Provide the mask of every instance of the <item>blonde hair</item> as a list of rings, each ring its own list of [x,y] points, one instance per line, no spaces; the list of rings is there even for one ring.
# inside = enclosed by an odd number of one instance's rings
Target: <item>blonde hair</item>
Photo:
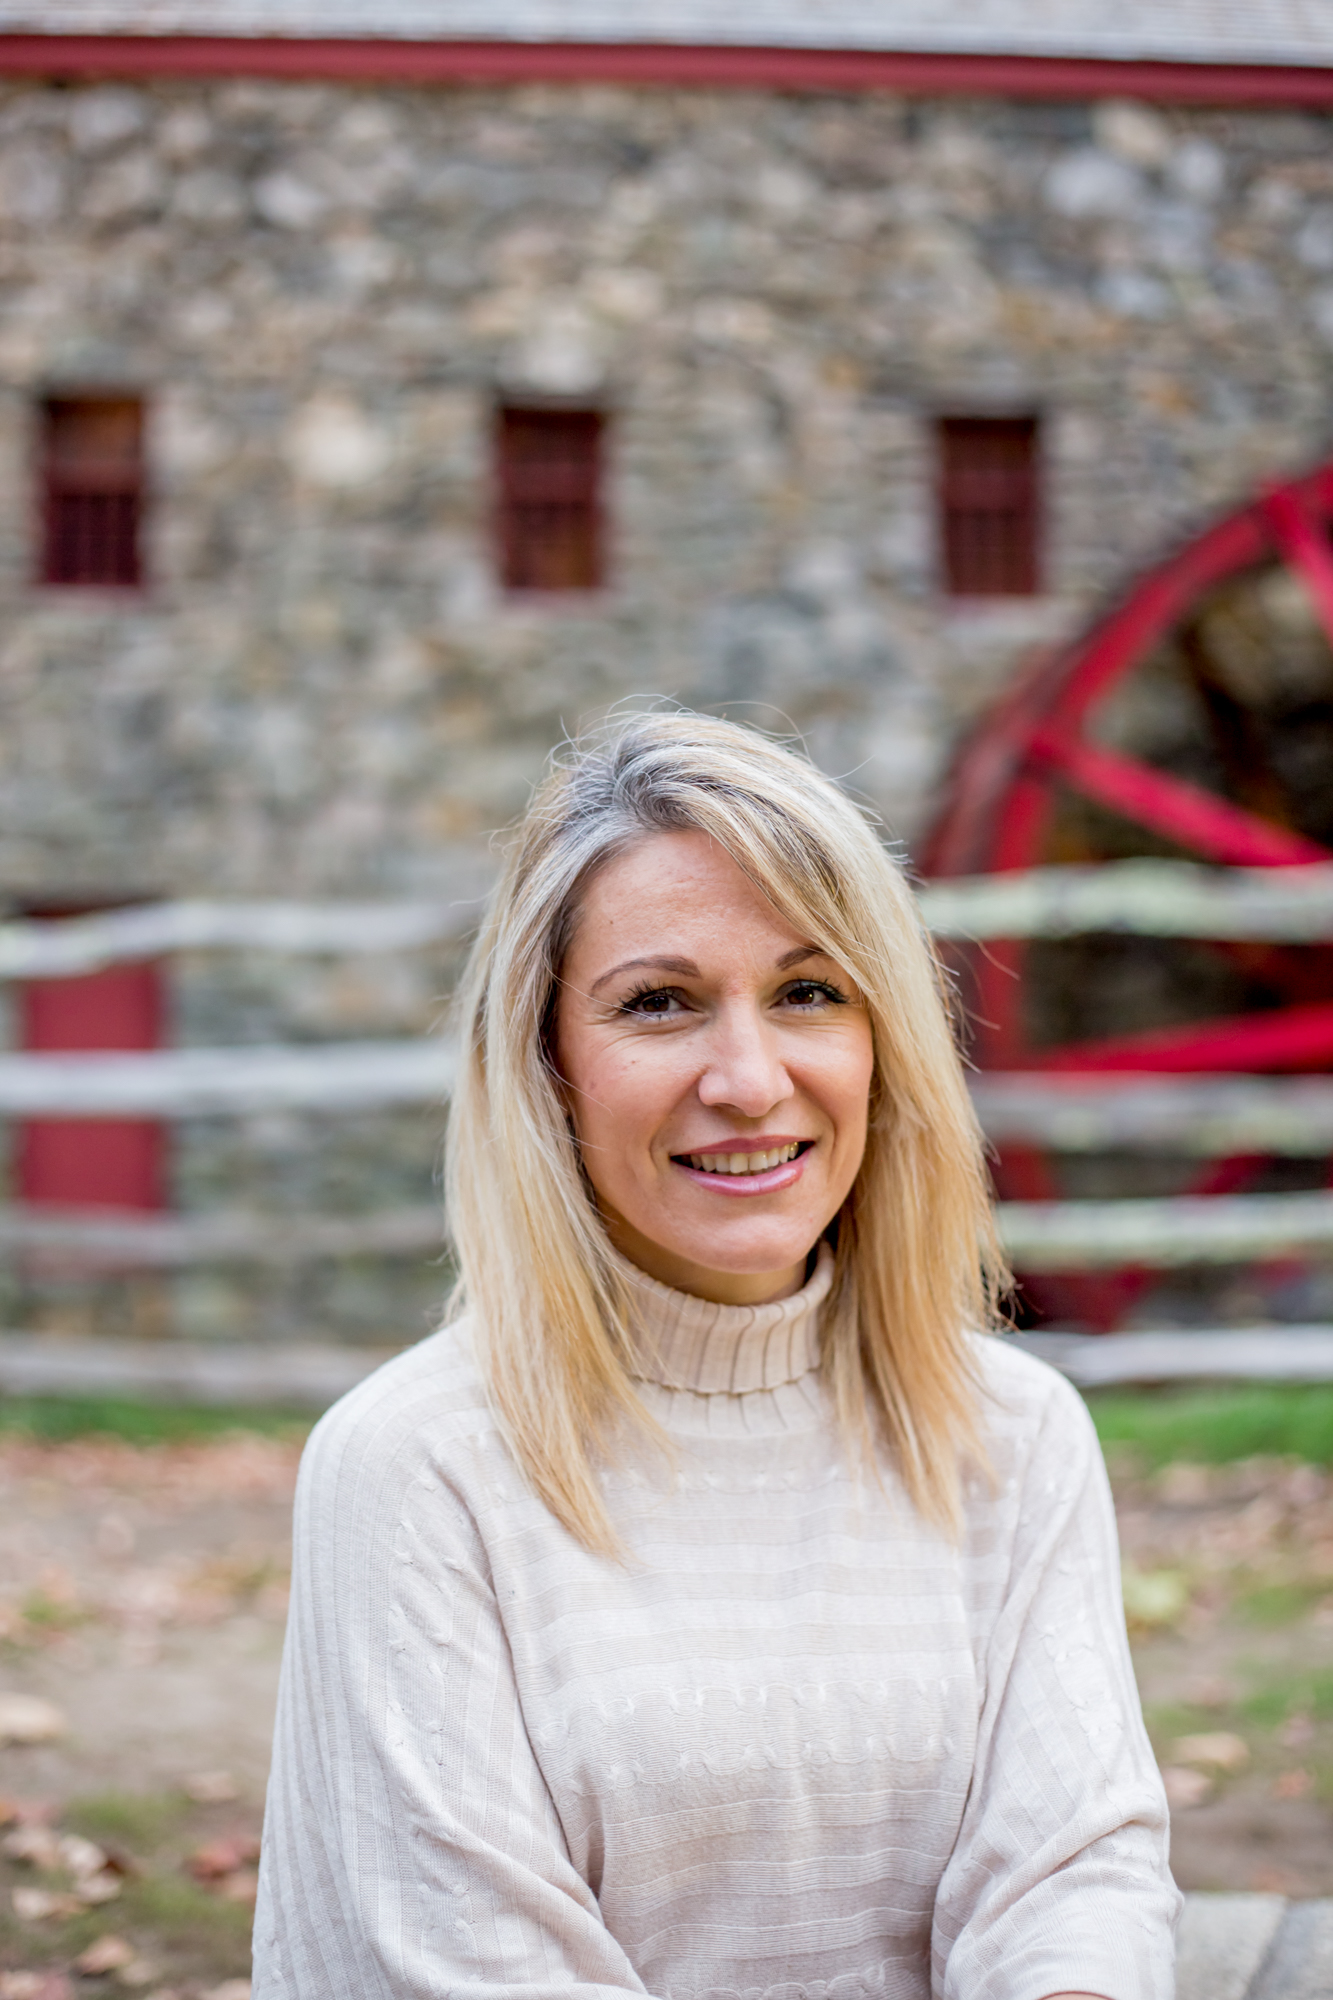
[[[592,873],[652,832],[688,829],[709,834],[801,936],[815,940],[860,986],[872,1019],[875,1059],[868,1142],[858,1177],[834,1225],[835,1277],[823,1324],[822,1365],[846,1439],[863,1454],[886,1445],[916,1506],[944,1524],[957,1522],[960,1456],[977,1445],[976,1384],[967,1331],[992,1326],[1005,1273],[991,1218],[982,1142],[954,1044],[944,982],[904,875],[853,802],[805,758],[748,728],[692,714],[652,712],[621,721],[558,757],[519,823],[460,992],[462,1058],[447,1142],[447,1204],[460,1271],[450,1316],[470,1308],[495,1410],[522,1469],[553,1515],[586,1547],[614,1554],[619,1546],[604,1503],[597,1467],[624,1422],[662,1438],[637,1396],[626,1365],[626,1300],[607,1237],[590,1197],[548,1049],[560,971]]]

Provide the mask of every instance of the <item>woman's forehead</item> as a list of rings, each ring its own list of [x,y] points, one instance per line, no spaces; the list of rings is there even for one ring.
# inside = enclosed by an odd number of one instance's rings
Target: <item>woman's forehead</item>
[[[613,938],[647,937],[663,932],[715,935],[719,943],[743,933],[749,940],[761,935],[794,943],[801,933],[715,840],[699,832],[651,833],[598,869],[582,897],[574,943],[586,949],[599,949]]]

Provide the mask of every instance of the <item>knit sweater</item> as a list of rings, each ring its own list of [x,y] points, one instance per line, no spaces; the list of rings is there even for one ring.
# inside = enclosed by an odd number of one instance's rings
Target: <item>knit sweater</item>
[[[1124,1634],[1113,1511],[1096,1438],[1078,1397],[1048,1368],[991,1338],[976,1343],[991,1474],[968,1473],[962,1535],[953,1540],[916,1513],[892,1474],[866,1479],[836,1434],[819,1371],[819,1312],[832,1278],[827,1253],[800,1294],[756,1309],[710,1305],[633,1274],[637,1388],[676,1446],[674,1466],[648,1449],[606,1472],[605,1491],[630,1561],[589,1554],[527,1487],[489,1412],[467,1320],[450,1326],[381,1368],[321,1420],[305,1454],[297,1497],[294,1571],[255,1935],[255,2000],[618,2000],[645,1993],[669,2000],[1032,2000],[1071,1990],[1119,2000],[1171,2000],[1176,1894],[1167,1869],[1165,1803],[1142,1723]]]

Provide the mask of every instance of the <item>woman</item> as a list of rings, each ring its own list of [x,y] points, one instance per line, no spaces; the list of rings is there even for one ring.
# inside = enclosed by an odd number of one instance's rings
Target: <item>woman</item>
[[[808,763],[750,731],[686,714],[636,718],[555,767],[519,827],[462,995],[464,1060],[450,1128],[449,1210],[462,1276],[446,1328],[384,1367],[322,1420],[308,1448],[298,1495],[294,1587],[256,1933],[258,2000],[556,1994],[1007,2000],[1168,2000],[1176,1895],[1166,1868],[1165,1806],[1138,1710],[1120,1610],[1114,1523],[1096,1439],[1078,1399],[1054,1373],[982,1334],[1000,1277],[979,1143],[929,946],[902,876],[855,807]]]

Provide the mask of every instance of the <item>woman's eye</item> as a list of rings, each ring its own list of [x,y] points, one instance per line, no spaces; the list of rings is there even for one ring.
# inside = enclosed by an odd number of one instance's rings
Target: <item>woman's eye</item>
[[[821,981],[801,981],[787,987],[781,997],[788,1003],[800,1007],[813,1007],[844,1004],[845,996],[831,985]]]
[[[655,989],[633,995],[622,1003],[621,1011],[637,1016],[660,1017],[670,1014],[678,1003],[678,995],[668,989]]]

